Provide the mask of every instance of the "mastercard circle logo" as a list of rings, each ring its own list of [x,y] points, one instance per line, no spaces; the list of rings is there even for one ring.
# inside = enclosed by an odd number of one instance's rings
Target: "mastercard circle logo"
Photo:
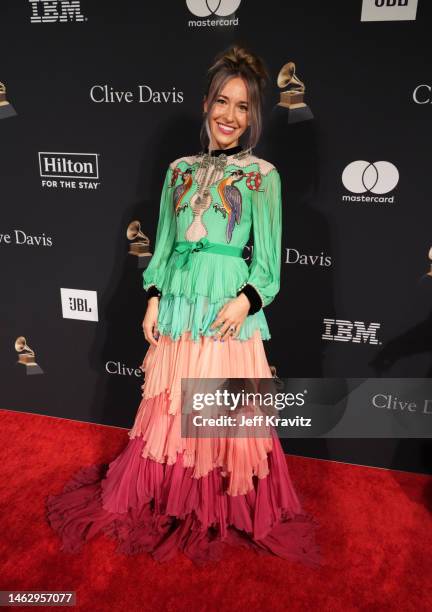
[[[399,181],[399,172],[395,165],[389,162],[385,161],[370,162],[362,160],[351,162],[344,170],[342,176],[342,181],[345,188],[353,193],[360,193],[370,192],[376,194],[384,194],[393,190],[397,185]]]

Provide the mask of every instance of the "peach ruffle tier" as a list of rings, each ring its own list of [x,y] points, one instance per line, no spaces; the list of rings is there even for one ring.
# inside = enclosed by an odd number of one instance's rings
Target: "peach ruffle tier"
[[[170,465],[176,463],[178,453],[182,455],[184,467],[193,467],[193,478],[200,478],[207,475],[216,467],[221,467],[223,475],[228,477],[228,495],[244,495],[253,489],[253,475],[263,479],[269,474],[268,454],[272,449],[272,436],[260,438],[181,438],[181,378],[272,378],[260,332],[257,330],[249,340],[239,340],[229,337],[223,342],[203,335],[198,342],[192,340],[189,332],[184,332],[176,342],[170,336],[161,334],[157,346],[150,345],[141,366],[144,373],[144,383],[142,387],[142,399],[138,409],[133,427],[128,433],[131,439],[141,435],[144,443],[142,456]]]

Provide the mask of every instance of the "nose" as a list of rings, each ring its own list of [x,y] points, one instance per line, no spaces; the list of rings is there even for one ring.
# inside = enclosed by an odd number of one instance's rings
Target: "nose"
[[[228,104],[226,108],[225,116],[227,121],[232,123],[234,120],[234,107],[232,104]]]

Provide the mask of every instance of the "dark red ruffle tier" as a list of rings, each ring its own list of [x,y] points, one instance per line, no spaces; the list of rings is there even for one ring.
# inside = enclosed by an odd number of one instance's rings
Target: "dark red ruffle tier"
[[[118,542],[117,552],[132,554],[147,552],[160,562],[168,561],[181,551],[198,565],[221,558],[225,544],[253,548],[257,553],[272,554],[285,559],[300,561],[311,566],[319,565],[319,550],[315,540],[316,521],[303,512],[291,482],[280,441],[272,429],[273,449],[268,455],[269,475],[261,479],[254,477],[254,488],[245,495],[231,496],[225,492],[226,478],[221,475],[221,467],[216,468],[206,476],[198,479],[192,477],[193,469],[183,467],[180,453],[175,464],[167,465],[141,456],[144,442],[142,437],[131,438],[122,452],[108,465],[100,464],[81,468],[65,485],[62,493],[48,496],[46,503],[48,521],[61,538],[63,551],[74,553],[79,551],[85,541],[102,532]]]

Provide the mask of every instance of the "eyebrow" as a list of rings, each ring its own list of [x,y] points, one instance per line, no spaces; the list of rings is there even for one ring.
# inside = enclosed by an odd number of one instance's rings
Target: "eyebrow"
[[[229,99],[229,97],[223,94],[219,94],[218,98],[219,97],[222,97],[228,99]],[[246,101],[241,100],[240,103],[246,104],[247,106],[248,102]]]

